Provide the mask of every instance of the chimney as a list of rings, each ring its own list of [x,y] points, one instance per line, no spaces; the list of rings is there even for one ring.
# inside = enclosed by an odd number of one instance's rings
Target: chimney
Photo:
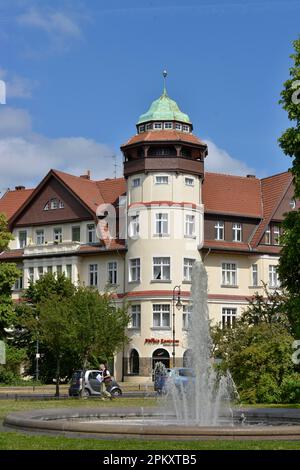
[[[90,175],[91,173],[89,169],[88,171],[87,169],[86,174],[80,175],[80,179],[81,178],[85,179],[90,180]]]
[[[20,186],[15,186],[15,190],[18,191],[25,190],[25,186],[19,185]]]
[[[247,174],[249,175],[246,175],[246,177],[251,179],[256,178],[256,175],[251,174]]]

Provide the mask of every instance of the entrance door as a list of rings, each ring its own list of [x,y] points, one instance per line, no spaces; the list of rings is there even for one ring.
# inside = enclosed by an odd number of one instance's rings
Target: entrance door
[[[163,349],[158,349],[154,351],[152,357],[152,370],[154,371],[156,363],[160,362],[167,368],[171,367],[170,366],[170,357],[168,351]]]

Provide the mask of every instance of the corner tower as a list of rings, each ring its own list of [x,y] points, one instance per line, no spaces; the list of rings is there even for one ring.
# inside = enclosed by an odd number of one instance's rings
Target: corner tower
[[[149,378],[157,361],[164,362],[167,367],[182,366],[186,352],[186,336],[192,265],[194,261],[200,259],[200,249],[203,243],[203,209],[201,192],[204,173],[204,160],[207,154],[207,145],[193,134],[193,126],[188,115],[182,112],[175,101],[170,98],[164,85],[163,94],[152,103],[148,111],[140,116],[136,125],[138,132],[121,147],[124,157],[124,175],[127,181],[128,220],[129,224],[126,259],[125,288],[126,296],[131,303],[132,323],[129,329],[130,345],[125,353],[125,376],[139,375]],[[181,285],[181,300],[183,304],[183,311],[175,310],[174,297],[174,288]]]

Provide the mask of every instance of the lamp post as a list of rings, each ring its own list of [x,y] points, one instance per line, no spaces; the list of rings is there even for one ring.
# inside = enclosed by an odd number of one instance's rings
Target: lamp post
[[[173,332],[173,349],[172,353],[173,359],[173,367],[175,367],[175,301],[176,303],[176,307],[179,311],[180,310],[182,306],[181,299],[181,291],[180,284],[179,286],[175,286],[173,290],[172,304],[173,308],[173,320],[172,325],[173,329],[172,334]]]

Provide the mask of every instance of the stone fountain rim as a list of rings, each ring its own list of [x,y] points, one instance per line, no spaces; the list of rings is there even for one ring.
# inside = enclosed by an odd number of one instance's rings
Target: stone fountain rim
[[[107,437],[113,435],[121,437],[156,439],[160,438],[171,439],[206,439],[213,438],[228,439],[232,438],[247,439],[263,438],[276,439],[300,439],[300,413],[300,409],[274,408],[240,408],[233,413],[243,413],[250,418],[255,418],[275,420],[279,418],[288,422],[296,421],[299,425],[262,426],[236,427],[222,426],[218,427],[198,426],[186,426],[182,427],[171,425],[160,426],[156,424],[132,424],[128,423],[116,424],[110,424],[104,421],[81,423],[70,419],[77,418],[94,418],[109,417],[113,418],[140,417],[152,417],[161,416],[161,411],[149,408],[94,408],[64,408],[44,409],[11,413],[4,419],[4,425],[15,428],[35,432],[44,431],[64,433],[72,433]]]

